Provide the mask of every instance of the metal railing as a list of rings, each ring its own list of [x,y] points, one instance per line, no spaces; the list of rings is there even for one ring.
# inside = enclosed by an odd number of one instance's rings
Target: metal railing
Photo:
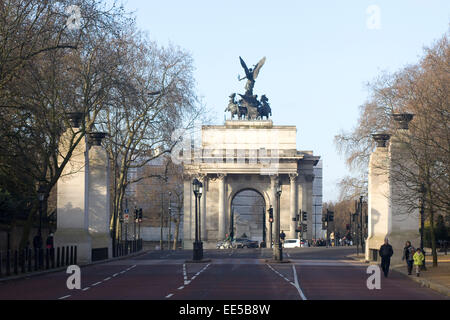
[[[136,240],[127,240],[118,242],[116,246],[116,252],[112,255],[115,257],[119,257],[134,253],[142,250],[143,246],[143,241],[142,239],[138,239]]]
[[[22,274],[58,268],[67,266],[77,264],[77,246],[62,246],[64,247],[34,249],[28,248],[21,250],[17,249],[13,250],[8,250],[4,252],[0,252],[0,277],[7,277]]]

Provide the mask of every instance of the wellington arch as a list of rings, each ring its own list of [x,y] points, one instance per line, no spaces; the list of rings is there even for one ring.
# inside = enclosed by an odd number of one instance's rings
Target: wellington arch
[[[271,206],[276,207],[276,186],[280,182],[282,190],[280,201],[280,226],[288,238],[299,238],[297,215],[300,211],[307,212],[307,232],[302,236],[307,239],[313,239],[313,222],[311,218],[313,210],[313,191],[314,169],[320,158],[311,151],[300,151],[296,149],[297,126],[275,126],[271,120],[226,120],[224,125],[210,125],[201,127],[201,141],[191,153],[190,161],[184,161],[184,217],[183,248],[188,249],[192,248],[195,237],[195,199],[192,182],[195,177],[203,183],[203,194],[200,200],[200,233],[204,248],[215,248],[218,241],[224,240],[233,228],[233,209],[232,202],[235,196],[244,190],[253,190],[262,196],[265,213],[261,211],[260,221],[264,221],[265,227],[264,231],[270,241],[268,217],[264,217]],[[260,240],[260,235],[254,236],[254,240]]]

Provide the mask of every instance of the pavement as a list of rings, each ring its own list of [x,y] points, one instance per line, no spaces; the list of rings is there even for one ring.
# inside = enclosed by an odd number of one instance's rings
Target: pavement
[[[354,252],[353,248],[340,247],[328,248],[308,248],[284,249],[284,258],[291,262],[282,264],[266,262],[272,258],[271,249],[251,249],[205,250],[203,255],[209,262],[191,263],[192,251],[188,250],[166,251],[150,251],[138,256],[88,266],[81,268],[81,288],[70,290],[66,285],[69,275],[62,271],[0,283],[0,300],[187,300],[204,301],[217,300],[221,301],[238,300],[427,300],[448,300],[448,297],[421,285],[399,272],[393,272],[389,278],[381,277],[381,288],[372,290],[367,287],[368,277],[367,264],[347,257]]]
[[[426,260],[427,270],[421,272],[419,277],[417,277],[414,270],[412,275],[408,275],[406,265],[406,263],[393,265],[391,269],[406,276],[411,280],[418,283],[423,287],[429,288],[443,295],[450,297],[450,255],[446,255],[440,251],[438,254],[438,267],[432,267],[432,256],[428,253],[432,250],[429,248]],[[361,262],[365,261],[364,255],[351,254],[348,257],[357,261]],[[371,264],[375,264],[372,261]]]

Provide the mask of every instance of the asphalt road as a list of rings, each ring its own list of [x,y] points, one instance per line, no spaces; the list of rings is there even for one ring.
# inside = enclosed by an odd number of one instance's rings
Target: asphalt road
[[[365,273],[368,265],[345,258],[354,251],[353,248],[301,248],[284,250],[284,257],[291,263],[275,264],[266,261],[273,256],[270,249],[205,250],[204,257],[211,261],[202,263],[186,262],[192,258],[192,251],[151,251],[139,256],[81,268],[81,289],[69,290],[65,284],[69,275],[64,272],[57,272],[39,276],[4,282],[0,282],[0,300],[161,300],[327,300],[331,299],[360,300],[385,299],[417,300],[443,299],[447,298],[408,279],[408,277],[393,271],[388,278],[381,277],[381,289],[369,290],[366,284],[369,274]]]

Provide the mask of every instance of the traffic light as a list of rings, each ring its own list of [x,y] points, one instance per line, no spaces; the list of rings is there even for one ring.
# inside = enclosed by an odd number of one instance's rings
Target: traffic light
[[[328,214],[328,221],[330,222],[334,221],[334,213],[333,211],[329,211]]]
[[[273,209],[271,206],[268,211],[269,213],[269,222],[273,222]]]
[[[143,215],[143,211],[141,207],[139,210],[138,216],[139,222],[142,222]]]
[[[307,224],[303,224],[303,229],[302,227],[303,232],[307,232]]]
[[[302,212],[302,221],[307,221],[307,215],[308,217],[307,213],[308,212]]]
[[[134,215],[134,219],[137,220],[138,218],[138,210],[135,206]]]

